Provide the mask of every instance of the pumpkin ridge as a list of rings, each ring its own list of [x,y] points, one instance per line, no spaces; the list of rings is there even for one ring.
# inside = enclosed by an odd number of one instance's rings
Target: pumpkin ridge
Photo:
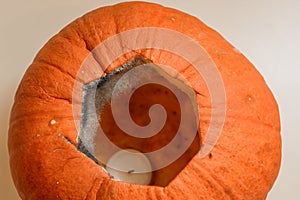
[[[85,42],[80,35],[79,31],[71,26],[70,27],[66,27],[63,29],[57,34],[54,37],[60,38],[64,40],[71,45],[74,46],[78,47],[79,49],[86,50],[89,52],[91,51],[85,47],[87,47]],[[70,35],[71,33],[66,32],[66,30],[67,28],[72,29],[74,33],[71,35]],[[74,34],[75,35],[77,36],[77,40],[74,39]],[[79,43],[79,42],[83,44],[85,44],[81,46]],[[70,36],[71,38],[72,36],[73,40],[69,38]],[[76,22],[75,20],[74,22]],[[74,25],[75,27],[75,24]]]
[[[99,67],[103,68],[101,62],[97,57],[94,51],[93,50],[95,49],[95,45],[94,47],[91,47],[88,41],[85,37],[87,37],[81,32],[76,30],[76,32],[79,36],[80,40],[85,44],[85,49],[89,52],[92,57],[96,62],[99,66]],[[86,25],[86,23],[84,21],[86,17],[86,15],[83,15],[85,16],[81,16],[83,17],[78,19],[79,25],[81,27],[85,29],[87,28]],[[99,40],[100,42],[99,41],[100,44],[101,40],[98,34],[94,34],[97,35],[98,42]],[[97,33],[95,26],[93,26],[94,30],[94,33]],[[87,30],[90,31],[91,31],[91,30]],[[90,27],[88,28],[90,29]]]
[[[18,120],[21,120],[28,117],[33,118],[37,117],[37,118],[41,116],[45,116],[45,114],[49,115],[51,113],[48,111],[35,110],[27,113],[17,114],[19,115],[14,115],[10,117],[10,123],[15,124],[13,123],[17,123]],[[31,96],[23,98],[23,101],[36,101],[35,99],[44,101],[48,101],[52,103],[53,103],[53,101],[66,102],[65,100],[57,99],[46,99],[34,96]],[[56,113],[56,111],[52,111],[52,113]],[[64,115],[64,119],[67,119],[66,115],[65,117]],[[68,102],[66,103],[69,105],[71,105]],[[26,105],[29,103],[23,103]],[[73,117],[72,120],[74,120]],[[72,117],[71,115],[70,118]],[[12,110],[14,110],[13,108]]]
[[[46,96],[52,100],[58,100],[65,101],[69,104],[72,104],[72,102],[70,98],[64,97],[55,96],[50,94],[42,87],[38,87],[40,88],[41,88],[41,89]]]
[[[31,99],[35,99],[44,100],[47,102],[51,102],[54,100],[63,100],[68,102],[69,105],[71,103],[71,99],[67,97],[60,96],[52,94],[48,94],[51,92],[46,91],[45,86],[41,85],[39,85],[35,82],[39,82],[39,79],[35,79],[34,81],[30,80],[23,81],[20,85],[20,87],[18,88],[16,97],[14,101],[17,106],[16,102],[17,103],[18,101],[18,104],[23,104],[24,102],[28,102],[25,104],[30,104],[29,101]]]
[[[75,145],[73,141],[66,135],[62,133],[57,129],[55,130],[50,130],[46,132],[42,133],[43,132],[39,133],[39,132],[32,135],[31,136],[31,140],[30,140],[20,143],[17,144],[17,148],[14,149],[16,150],[19,148],[25,148],[26,146],[30,146],[34,143],[36,142],[37,143],[43,138],[45,139],[49,137],[50,138],[55,138],[60,137],[64,139],[67,143],[71,144],[76,147],[76,143]],[[16,121],[12,121],[11,124],[12,124],[10,129],[9,132],[11,132],[14,127],[21,123],[23,119],[22,117],[21,119],[20,119]],[[38,121],[37,119],[41,118],[37,116],[36,117],[35,122]],[[17,135],[13,135],[10,137],[18,137]],[[9,140],[9,144],[11,141],[12,140]],[[32,119],[31,117],[30,121]],[[10,154],[13,155],[13,153]],[[28,123],[27,121],[26,123]],[[21,122],[18,122],[19,121]]]
[[[202,180],[199,184],[203,185],[204,183],[206,188],[208,185],[211,186],[212,189],[213,187],[215,192],[217,187],[218,188],[220,189],[218,190],[220,194],[225,194],[221,192],[224,191],[226,195],[227,198],[225,199],[232,199],[232,197],[226,192],[225,191],[221,182],[217,179],[214,179],[216,178],[210,175],[214,173],[212,173],[203,166],[201,167],[199,163],[194,163],[193,166],[196,166],[190,169],[196,174],[199,174],[201,177],[202,178],[203,176],[206,183],[206,184]],[[222,196],[222,200],[223,199],[226,197]],[[220,198],[220,196],[217,197]],[[197,172],[196,170],[197,167]],[[216,193],[215,195],[217,195]]]
[[[35,98],[48,102],[52,102],[57,100],[59,101],[63,101],[69,103],[67,104],[72,104],[72,102],[71,98],[55,96],[54,95],[50,95],[44,88],[39,86],[40,87],[37,87],[41,89],[41,93],[32,93],[31,96],[22,97],[24,98],[24,100],[34,99]]]
[[[241,197],[234,194],[238,194],[240,193],[236,191],[232,191],[232,189],[233,185],[229,185],[225,183],[227,182],[222,181],[222,179],[223,177],[218,178],[215,174],[215,173],[210,170],[205,164],[202,168],[203,169],[218,183],[219,186],[220,184],[221,188],[223,188],[224,193],[227,194],[228,198],[231,199],[241,199]],[[248,190],[247,187],[247,185],[242,182],[244,181],[239,181],[238,177],[237,179],[234,183],[238,186],[239,190],[241,190],[241,187],[244,192]],[[256,171],[254,168],[253,171]],[[223,180],[227,181],[226,179]],[[258,174],[260,173],[255,173]],[[248,165],[244,165],[246,166]],[[249,167],[245,167],[247,168]]]
[[[88,16],[93,14],[93,12],[91,12],[82,16],[82,17],[78,19],[78,26],[77,28],[81,30],[77,30],[75,31],[79,34],[79,38],[84,42],[85,46],[85,47],[89,52],[93,52],[93,49],[102,42],[109,37],[109,35],[107,38],[103,38],[103,36],[100,36],[99,32],[101,32],[104,30],[96,29],[95,24],[97,23],[93,23],[93,18],[94,17]],[[100,9],[96,9],[95,12],[99,12],[102,13],[104,12]],[[92,40],[94,43],[94,44],[90,41]],[[113,36],[113,35],[114,34],[110,35]],[[111,15],[110,18],[111,20]]]
[[[70,73],[66,71],[64,71],[62,66],[57,66],[59,65],[50,62],[43,58],[41,58],[39,59],[34,61],[33,64],[39,65],[39,63],[43,64],[47,64],[46,65],[54,68],[61,72],[62,74],[67,75],[73,79],[74,80],[77,78]]]
[[[49,61],[42,56],[39,57],[33,61],[32,65],[38,66],[38,68],[43,69],[41,68],[47,66],[55,69],[59,71],[64,75],[68,76],[69,77],[74,81],[76,79],[76,75],[78,74],[73,75],[69,72],[65,70],[63,70],[64,68],[64,66],[61,66],[52,62]],[[78,68],[77,66],[76,68]]]
[[[103,183],[103,177],[101,180],[99,177],[95,177],[93,182],[91,184],[90,188],[87,193],[86,195],[87,196],[83,198],[86,200],[93,199],[96,199],[96,195],[98,191],[101,187],[101,186]]]

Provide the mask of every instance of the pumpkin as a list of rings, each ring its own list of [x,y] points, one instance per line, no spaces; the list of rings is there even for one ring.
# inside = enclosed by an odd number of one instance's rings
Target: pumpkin
[[[26,72],[18,88],[11,113],[8,144],[9,149],[11,173],[21,199],[206,199],[265,199],[279,172],[281,157],[280,121],[277,103],[263,78],[251,63],[219,34],[194,17],[180,11],[152,3],[138,2],[127,2],[94,10],[75,20],[50,39],[39,52]],[[147,67],[122,83],[142,82],[146,79],[150,83],[133,94],[130,109],[132,120],[141,126],[151,123],[147,114],[151,106],[157,103],[165,106],[167,120],[160,134],[145,138],[125,134],[114,120],[110,101],[111,97],[94,105],[100,105],[94,118],[85,121],[95,127],[83,134],[86,129],[82,130],[82,117],[86,114],[83,107],[90,105],[85,98],[93,92],[88,90],[96,80],[97,85],[95,101],[105,97],[107,93],[111,93],[116,83],[131,69],[138,69],[139,66]],[[133,148],[150,156],[153,151],[162,149],[176,137],[176,131],[184,119],[188,121],[169,150],[149,159],[154,167],[151,182],[147,185],[116,181],[105,169],[105,163],[114,152],[114,148],[124,149]],[[176,117],[181,110],[174,110],[178,103],[174,90],[181,92],[185,102],[183,107],[188,107],[189,113],[183,118]],[[169,162],[155,168],[155,162],[165,161],[170,157],[175,158]],[[150,82],[155,79],[171,85],[164,87]],[[95,128],[102,127],[104,134],[92,133]],[[105,138],[116,146],[113,148],[103,142]],[[190,140],[185,148],[181,147],[186,140]],[[104,80],[104,87],[99,87],[100,81]],[[123,93],[131,87],[124,86]],[[172,156],[179,149],[180,155]]]

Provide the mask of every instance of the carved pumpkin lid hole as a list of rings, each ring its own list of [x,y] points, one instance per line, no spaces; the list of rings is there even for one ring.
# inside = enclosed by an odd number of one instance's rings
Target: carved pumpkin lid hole
[[[167,186],[185,167],[198,152],[200,148],[200,140],[198,132],[198,107],[195,93],[192,88],[181,81],[171,76],[161,68],[141,56],[136,56],[121,66],[106,74],[99,79],[83,85],[83,100],[78,149],[89,157],[110,174],[114,180],[146,185]]]

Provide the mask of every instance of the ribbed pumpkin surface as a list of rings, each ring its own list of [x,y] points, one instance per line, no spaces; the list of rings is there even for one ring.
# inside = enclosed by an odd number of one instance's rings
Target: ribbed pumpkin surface
[[[24,199],[103,199],[107,200],[120,199],[144,200],[173,199],[265,199],[277,176],[280,166],[281,154],[280,122],[277,103],[262,77],[250,62],[221,36],[196,18],[177,10],[150,3],[132,2],[97,9],[81,17],[70,24],[48,41],[38,54],[26,72],[17,91],[11,114],[9,134],[9,148],[11,172],[19,195]],[[193,39],[204,48],[216,65],[224,84],[226,99],[226,117],[220,137],[209,156],[200,159],[198,153],[194,157],[172,182],[165,187],[137,185],[109,180],[109,176],[90,159],[77,150],[78,131],[74,122],[73,105],[81,103],[81,96],[73,98],[73,87],[81,65],[95,47],[108,38],[122,32],[140,27],[157,27],[177,31]],[[153,62],[173,67],[185,77],[196,92],[200,115],[199,130],[201,139],[205,138],[211,119],[211,97],[204,81],[189,64],[186,60],[170,52],[154,49],[141,49],[122,56],[109,67],[108,71],[122,64],[139,53]]]

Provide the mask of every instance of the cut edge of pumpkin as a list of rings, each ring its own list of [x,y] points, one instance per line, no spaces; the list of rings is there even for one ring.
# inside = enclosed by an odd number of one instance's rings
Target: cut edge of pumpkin
[[[99,79],[85,85],[88,87],[92,86],[93,90],[102,86],[109,80],[116,75],[119,76],[138,66],[149,64],[153,65],[159,68],[158,73],[159,74],[166,79],[169,83],[173,85],[182,92],[185,93],[192,102],[193,111],[196,123],[197,123],[197,132],[190,145],[180,156],[171,163],[164,167],[157,170],[153,171],[152,179],[149,185],[156,186],[164,187],[168,186],[187,165],[200,150],[201,146],[200,135],[198,132],[199,120],[198,106],[196,96],[194,90],[182,82],[182,81],[175,78],[170,75],[163,69],[153,64],[150,60],[146,58],[141,55],[137,55],[125,63],[107,73]],[[87,131],[84,131],[84,126],[82,126],[82,118],[80,124],[80,129],[78,137],[78,145],[77,149],[95,162],[103,170],[107,173],[105,163],[107,159],[104,162],[97,158],[97,153],[95,147],[95,143],[96,133],[88,134]],[[100,108],[95,108],[101,111],[97,117],[97,119],[92,120],[92,123],[98,122],[98,120],[101,121],[101,114],[102,110],[105,105],[109,105],[110,99],[106,93],[100,104]],[[86,99],[85,100],[86,94],[83,94],[82,117],[86,111],[85,107]],[[121,149],[132,148],[132,146],[126,146],[126,142],[125,144],[121,144]],[[136,147],[135,149],[139,150],[144,153],[144,151],[141,147],[139,148]],[[150,158],[151,164],[153,165],[154,160]],[[118,138],[119,142],[123,140]],[[96,128],[94,127],[91,129],[96,130]],[[154,141],[153,137],[149,137]],[[107,92],[107,89],[103,91]],[[89,130],[88,132],[94,132]],[[185,89],[188,87],[189,90]],[[101,122],[98,123],[101,125]],[[108,91],[112,89],[110,88]],[[90,101],[87,102],[91,103]]]

